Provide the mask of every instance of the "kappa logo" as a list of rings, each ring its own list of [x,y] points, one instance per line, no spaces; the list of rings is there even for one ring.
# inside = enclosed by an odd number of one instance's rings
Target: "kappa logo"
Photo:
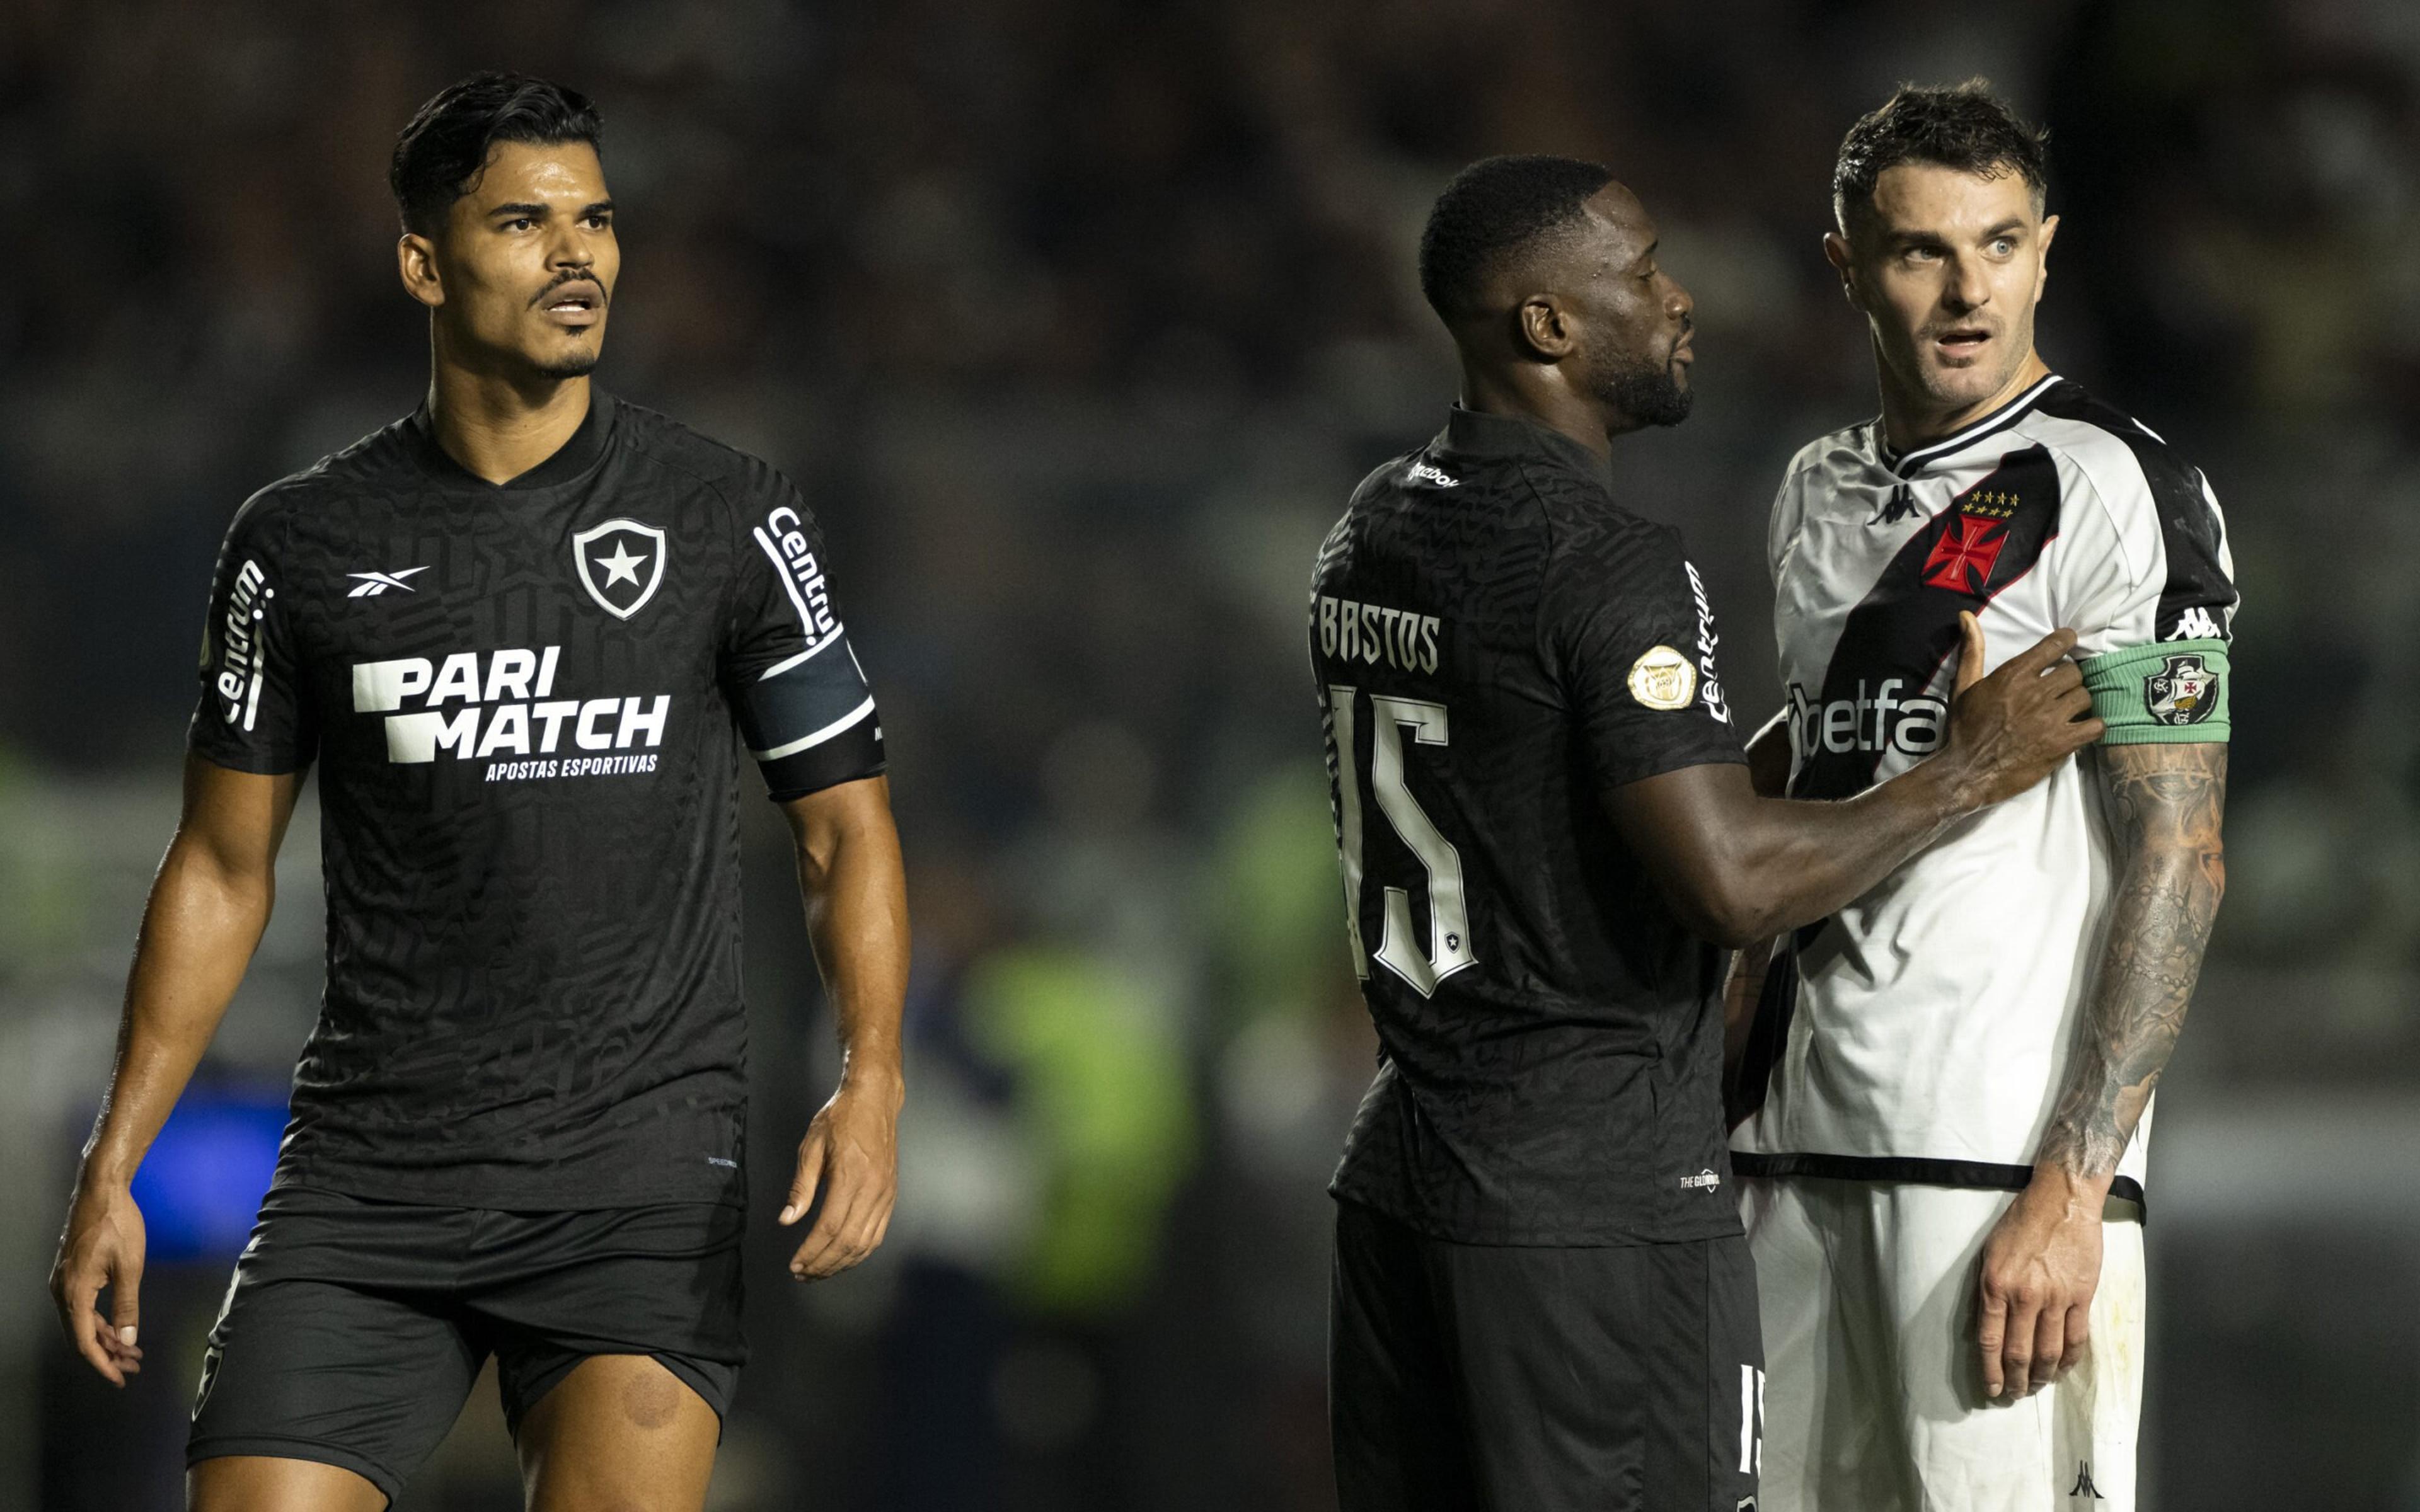
[[[406,579],[429,569],[424,565],[391,572],[353,572],[346,575],[360,581],[346,594],[349,599],[380,595],[392,589],[409,593],[417,591]]]
[[[627,622],[648,603],[662,583],[668,552],[663,530],[626,518],[616,518],[572,535],[572,548],[579,580],[594,600],[609,612]]]
[[[2203,657],[2196,654],[2179,654],[2164,657],[2163,670],[2145,678],[2144,692],[2146,708],[2155,720],[2169,726],[2188,726],[2207,720],[2217,707],[2220,676],[2209,669]]]
[[[1904,483],[1895,486],[1885,501],[1868,522],[1869,526],[1887,525],[1920,516],[1923,512],[1916,501],[1912,490]]]
[[[2226,632],[2216,617],[2207,609],[2198,606],[2187,608],[2181,612],[2177,626],[2164,639],[2171,640],[2224,639]]]
[[[2107,1499],[2097,1489],[2092,1480],[2089,1462],[2086,1460],[2079,1460],[2079,1470],[2075,1484],[2068,1493],[2069,1498],[2087,1497],[2096,1501]]]
[[[1450,475],[1432,464],[1424,462],[1413,465],[1406,473],[1406,482],[1425,482],[1440,487],[1451,488],[1459,486],[1459,480]]]

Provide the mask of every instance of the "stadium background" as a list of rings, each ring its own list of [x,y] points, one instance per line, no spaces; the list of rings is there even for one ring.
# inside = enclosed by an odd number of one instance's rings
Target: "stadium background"
[[[1435,430],[1454,375],[1411,277],[1419,218],[1462,162],[1505,149],[1597,156],[1641,193],[1698,302],[1700,404],[1688,425],[1619,449],[1628,498],[1686,529],[1725,620],[1734,704],[1751,717],[1776,705],[1760,522],[1783,462],[1801,440],[1872,410],[1866,343],[1819,258],[1834,144],[1897,81],[1988,75],[2053,127],[2057,243],[2041,339],[2053,363],[2145,418],[2206,467],[2228,506],[2244,594],[2228,903],[2162,1108],[2154,1168],[2149,1505],[2420,1508],[2419,1142],[2420,686],[2409,588],[2420,553],[2420,11],[2392,0],[2025,6],[1025,0],[895,0],[880,8],[544,0],[485,8],[15,0],[0,15],[0,1507],[170,1507],[200,1343],[249,1213],[318,982],[315,810],[287,840],[278,918],[148,1180],[147,1374],[117,1396],[70,1358],[40,1288],[76,1147],[101,1082],[141,893],[169,831],[205,579],[228,514],[248,492],[411,407],[425,379],[423,325],[394,282],[384,157],[415,103],[475,67],[560,76],[600,100],[627,267],[601,382],[781,463],[823,514],[857,642],[883,697],[919,930],[901,1214],[879,1258],[834,1284],[788,1286],[766,1214],[830,1062],[774,813],[750,804],[756,1353],[720,1461],[717,1508],[1311,1509],[1327,1506],[1321,1378],[1328,1169],[1372,1052],[1345,963],[1299,615],[1311,549],[1360,473]],[[487,1387],[405,1507],[518,1507],[512,1462]]]

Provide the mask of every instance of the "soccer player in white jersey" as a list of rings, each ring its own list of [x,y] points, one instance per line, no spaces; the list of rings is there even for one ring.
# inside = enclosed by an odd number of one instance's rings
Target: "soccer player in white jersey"
[[[1956,826],[1891,878],[1833,917],[1743,961],[1733,990],[1734,1156],[1760,1285],[1767,1365],[1761,1512],[1986,1512],[2132,1508],[2144,1342],[2143,1166],[2154,1088],[2182,1023],[2220,897],[2234,591],[2222,516],[2205,478],[2155,433],[2053,373],[2034,349],[2034,317],[2058,219],[2046,215],[2043,140],[1977,81],[1953,88],[1905,88],[1850,130],[1838,156],[1828,257],[1871,332],[1882,415],[1812,441],[1792,461],[1775,505],[1769,544],[1786,708],[1752,747],[1761,783],[1804,798],[1846,798],[1902,770],[1938,744],[1962,610],[1979,615],[1991,647],[2017,648],[2067,625],[2106,735],[2041,786]]]

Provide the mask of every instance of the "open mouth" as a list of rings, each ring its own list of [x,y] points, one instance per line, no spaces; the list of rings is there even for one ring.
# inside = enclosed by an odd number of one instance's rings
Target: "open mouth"
[[[1940,332],[1934,338],[1935,347],[1945,358],[1954,363],[1962,363],[1975,357],[1992,338],[1992,332],[1983,328],[1961,327]]]
[[[575,280],[565,284],[541,296],[538,302],[547,314],[569,324],[582,325],[593,323],[605,304],[601,287],[589,280]]]

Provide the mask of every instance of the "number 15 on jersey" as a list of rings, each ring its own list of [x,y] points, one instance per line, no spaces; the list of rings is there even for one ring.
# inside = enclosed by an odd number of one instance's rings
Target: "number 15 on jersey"
[[[1425,941],[1416,941],[1409,887],[1383,885],[1384,932],[1375,961],[1427,998],[1444,979],[1478,963],[1472,952],[1463,872],[1459,854],[1418,803],[1406,784],[1406,732],[1413,747],[1444,748],[1450,735],[1447,707],[1438,702],[1373,693],[1366,698],[1372,722],[1371,762],[1365,783],[1388,823],[1424,870],[1429,918]],[[1329,761],[1334,779],[1348,926],[1357,977],[1368,979],[1370,956],[1361,934],[1361,903],[1365,873],[1363,799],[1365,775],[1358,769],[1357,731],[1363,696],[1351,685],[1328,685]]]

